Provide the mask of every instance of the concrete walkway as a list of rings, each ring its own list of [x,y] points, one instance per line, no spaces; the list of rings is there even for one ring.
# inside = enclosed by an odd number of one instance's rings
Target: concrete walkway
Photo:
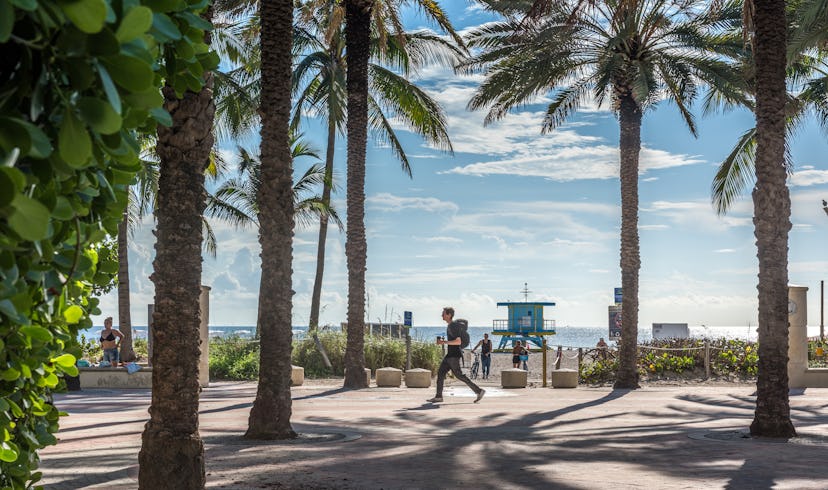
[[[757,440],[743,437],[753,417],[755,398],[752,386],[650,386],[634,391],[616,391],[606,388],[504,390],[495,385],[482,383],[488,394],[476,405],[471,390],[455,381],[447,386],[442,404],[427,404],[435,389],[384,388],[350,391],[311,381],[293,390],[293,428],[302,435],[295,441],[256,442],[242,439],[256,387],[254,383],[215,382],[201,394],[201,434],[206,446],[207,488],[250,489],[338,488],[355,489],[437,488],[688,489],[828,489],[828,389],[809,389],[791,394],[792,417],[800,437],[787,442]],[[40,452],[46,489],[137,488],[137,456],[150,398],[149,390],[90,390],[56,396],[56,406],[70,414],[62,420],[58,444]]]

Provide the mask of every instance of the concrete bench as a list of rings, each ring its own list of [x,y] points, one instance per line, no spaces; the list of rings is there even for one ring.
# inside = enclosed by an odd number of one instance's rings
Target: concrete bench
[[[303,385],[304,381],[304,368],[302,367],[292,365],[291,378],[291,386],[299,386]]]
[[[550,374],[550,379],[552,387],[557,388],[576,388],[578,385],[578,371],[571,369],[561,369],[557,370],[552,370]]]
[[[527,385],[527,378],[528,374],[526,370],[515,368],[511,368],[501,371],[501,382],[503,388],[525,388]]]
[[[400,387],[402,379],[402,371],[399,369],[391,367],[385,367],[376,370],[376,383],[377,387]]]
[[[431,381],[431,371],[426,369],[416,368],[405,371],[405,383],[407,388],[429,388]]]
[[[149,389],[152,385],[152,367],[145,367],[130,375],[125,367],[106,367],[102,368],[94,367],[83,367],[79,369],[80,390],[87,389],[105,388],[110,389]]]

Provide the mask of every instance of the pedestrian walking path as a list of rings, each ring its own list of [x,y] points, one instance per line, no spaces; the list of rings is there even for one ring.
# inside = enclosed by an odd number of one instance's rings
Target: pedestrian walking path
[[[792,417],[800,437],[784,442],[744,438],[755,409],[754,386],[649,386],[633,391],[580,387],[576,389],[533,388],[506,390],[482,382],[487,395],[475,405],[473,392],[455,380],[446,385],[443,404],[426,403],[435,389],[373,388],[348,392],[335,385],[307,380],[306,385],[293,388],[292,425],[301,437],[292,441],[250,441],[242,438],[256,390],[255,383],[215,382],[201,394],[200,429],[205,445],[207,488],[237,489],[272,488],[416,489],[453,488],[671,489],[676,488],[734,489],[828,489],[828,389],[808,389],[791,394]],[[62,420],[58,444],[41,451],[43,483],[47,489],[137,488],[137,458],[150,399],[149,390],[89,390],[56,396],[55,405],[70,414]]]

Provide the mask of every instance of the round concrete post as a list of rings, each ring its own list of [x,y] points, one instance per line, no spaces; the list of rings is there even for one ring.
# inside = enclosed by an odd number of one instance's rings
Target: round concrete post
[[[807,324],[807,294],[808,288],[804,286],[789,285],[788,289],[789,297],[789,329],[788,366],[789,388],[805,388],[805,372],[808,367]]]
[[[200,346],[201,350],[199,360],[199,382],[202,387],[209,387],[209,295],[210,287],[202,285],[200,295]]]

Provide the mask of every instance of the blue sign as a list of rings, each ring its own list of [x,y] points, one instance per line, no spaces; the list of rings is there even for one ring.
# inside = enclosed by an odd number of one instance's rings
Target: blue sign
[[[614,289],[614,301],[617,305],[622,303],[622,288],[618,287]]]
[[[407,328],[412,326],[412,312],[410,311],[404,311],[404,324]]]

